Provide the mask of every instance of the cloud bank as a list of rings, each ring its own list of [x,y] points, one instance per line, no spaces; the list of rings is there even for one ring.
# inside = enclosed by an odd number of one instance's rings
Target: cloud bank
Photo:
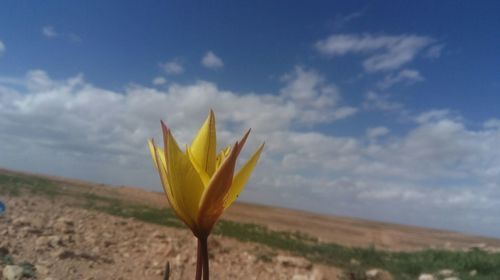
[[[225,145],[231,143],[248,127],[254,128],[243,158],[262,141],[266,141],[266,149],[252,179],[242,198],[249,200],[317,211],[370,218],[384,217],[391,221],[449,228],[472,232],[500,234],[500,226],[490,223],[498,218],[500,195],[500,120],[492,119],[477,127],[470,128],[462,118],[445,110],[432,110],[412,117],[413,123],[407,131],[397,134],[384,126],[367,127],[365,136],[342,136],[309,128],[341,121],[362,113],[363,108],[346,104],[338,87],[327,81],[318,71],[297,66],[281,78],[282,86],[279,92],[272,94],[240,93],[221,89],[210,81],[199,81],[189,84],[167,83],[162,90],[140,85],[127,86],[121,91],[113,91],[92,85],[79,75],[60,80],[53,79],[43,70],[32,70],[23,77],[0,77],[0,166],[50,173],[116,184],[145,186],[158,191],[162,191],[147,151],[146,140],[151,137],[160,138],[159,119],[165,120],[181,143],[188,143],[211,107],[215,110],[218,123],[218,136]]]
[[[372,72],[393,70],[397,69],[410,62],[422,51],[429,46],[433,44],[436,40],[428,36],[408,35],[402,35],[392,36],[388,35],[354,34],[335,34],[315,43],[315,47],[318,52],[331,57],[342,56],[349,54],[360,54],[368,57],[361,63],[367,72]],[[429,51],[429,55],[438,56],[442,47],[440,48],[435,48]]]

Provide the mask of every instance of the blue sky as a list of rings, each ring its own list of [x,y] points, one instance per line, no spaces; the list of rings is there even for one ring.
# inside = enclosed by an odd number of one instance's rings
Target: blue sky
[[[158,119],[167,120],[181,142],[188,142],[210,108],[215,108],[222,142],[229,143],[250,126],[254,132],[249,151],[261,141],[268,143],[264,156],[242,199],[313,211],[434,227],[498,236],[500,229],[495,215],[500,209],[500,154],[496,144],[500,139],[500,90],[499,17],[500,5],[493,1],[386,1],[382,2],[348,1],[334,3],[330,1],[253,1],[242,4],[231,1],[151,1],[147,3],[124,1],[39,2],[8,1],[0,11],[0,165],[9,168],[49,173],[120,185],[140,186],[159,191],[159,183],[149,161],[145,141],[149,136],[159,138]]]

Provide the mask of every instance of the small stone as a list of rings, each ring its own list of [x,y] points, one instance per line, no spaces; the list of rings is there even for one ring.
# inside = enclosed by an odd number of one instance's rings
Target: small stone
[[[60,249],[52,253],[52,256],[60,259],[64,259],[69,258],[75,256],[74,252],[73,252],[69,250],[64,249]]]
[[[309,280],[309,277],[306,275],[299,274],[295,274],[295,276],[294,274],[291,280]]]
[[[152,238],[162,239],[166,237],[165,234],[159,231],[154,231],[151,235]]]
[[[36,250],[44,250],[48,243],[47,237],[45,236],[39,236],[35,241],[35,246]]]
[[[471,276],[472,277],[477,275],[477,270],[472,270],[469,272],[469,276]]]
[[[30,221],[26,218],[24,217],[20,217],[15,219],[12,221],[12,224],[16,227],[22,227],[30,225]]]
[[[377,277],[378,273],[379,275],[379,270],[377,269],[371,269],[367,271],[366,270],[365,274],[367,278],[371,279]]]
[[[435,279],[433,275],[431,274],[421,274],[418,279],[419,280],[433,280]]]
[[[453,270],[449,269],[443,269],[438,272],[438,275],[444,277],[448,277],[453,276],[454,272]]]
[[[54,235],[52,236],[47,237],[47,245],[53,248],[55,248],[59,246],[63,245],[62,238],[60,236]]]
[[[22,278],[23,274],[23,268],[19,266],[15,265],[7,265],[3,270],[3,277],[7,280],[18,280]]]
[[[36,264],[35,266],[36,272],[42,275],[47,275],[49,273],[49,269],[45,266],[44,265]]]
[[[74,222],[68,218],[62,217],[63,218],[59,218],[54,224],[53,227],[56,231],[61,232],[66,234],[70,234],[75,232],[74,229]]]
[[[390,273],[386,271],[379,269],[371,269],[365,272],[366,278],[368,280],[392,280],[392,277]]]
[[[294,267],[301,268],[310,269],[312,268],[312,264],[308,261],[302,258],[296,257],[279,255],[277,258],[278,263],[285,267]]]

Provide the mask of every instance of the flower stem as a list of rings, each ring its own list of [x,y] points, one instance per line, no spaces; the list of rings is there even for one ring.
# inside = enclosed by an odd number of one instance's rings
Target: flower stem
[[[201,240],[201,251],[203,263],[203,280],[209,280],[209,262],[208,247],[207,242],[208,236],[204,236],[199,239],[200,242]]]
[[[202,270],[203,260],[201,240],[202,239],[198,238],[197,253],[197,259],[196,274],[195,279],[197,280],[201,280],[202,274]]]

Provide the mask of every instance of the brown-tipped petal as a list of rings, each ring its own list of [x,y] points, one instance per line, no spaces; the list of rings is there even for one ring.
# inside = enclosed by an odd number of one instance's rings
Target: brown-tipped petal
[[[224,201],[232,183],[239,146],[237,141],[230,154],[213,176],[208,186],[205,190],[200,201],[200,209],[198,215],[198,223],[204,234],[209,234],[213,226],[224,210]]]
[[[240,144],[238,146],[237,156],[238,156],[246,142],[247,139],[251,131],[251,127],[244,135],[240,141],[239,142]]]
[[[162,130],[164,145],[165,154],[167,151],[168,134],[170,131],[170,130],[162,120],[160,121]],[[166,158],[166,153],[165,156]]]
[[[246,183],[250,177],[264,147],[264,142],[254,153],[250,158],[237,173],[234,177],[232,185],[228,193],[224,203],[225,208],[229,207],[236,199],[243,190]]]

